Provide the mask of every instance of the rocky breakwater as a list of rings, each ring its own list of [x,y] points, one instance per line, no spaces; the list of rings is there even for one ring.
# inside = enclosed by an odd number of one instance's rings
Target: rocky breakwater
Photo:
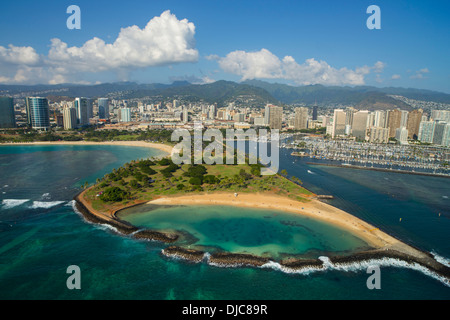
[[[435,260],[431,254],[423,252],[421,256],[413,255],[393,249],[379,249],[375,250],[367,251],[352,254],[349,256],[338,256],[330,257],[330,262],[337,266],[343,266],[357,263],[373,261],[381,261],[385,259],[394,259],[408,263],[410,265],[419,265],[449,280],[450,280],[450,268],[447,266],[442,264]]]
[[[200,250],[196,250],[183,248],[175,246],[171,246],[162,250],[162,254],[167,257],[173,258],[177,258],[192,262],[197,263],[202,261],[205,255],[205,252]]]
[[[281,260],[279,264],[283,267],[287,268],[291,270],[300,271],[310,269],[318,270],[324,268],[323,261],[322,261],[318,259],[307,259],[287,258],[289,259]]]
[[[145,230],[140,230],[133,234],[133,237],[137,239],[141,239],[158,241],[166,243],[172,243],[178,240],[179,236],[177,235],[178,234],[161,232],[147,229],[143,229]]]
[[[268,258],[262,257],[249,254],[243,254],[224,252],[219,252],[210,255],[209,259],[209,263],[212,265],[228,267],[243,266],[249,266],[260,267],[265,264],[272,260]]]
[[[76,208],[82,215],[86,221],[96,224],[109,225],[114,230],[121,234],[125,235],[129,235],[134,238],[139,239],[151,240],[158,241],[166,243],[172,243],[176,241],[179,237],[179,235],[174,233],[168,233],[146,229],[140,229],[133,225],[127,222],[114,217],[115,218],[108,217],[104,215],[96,214],[92,213],[85,205],[81,199],[79,199],[80,195],[77,195],[74,199]]]

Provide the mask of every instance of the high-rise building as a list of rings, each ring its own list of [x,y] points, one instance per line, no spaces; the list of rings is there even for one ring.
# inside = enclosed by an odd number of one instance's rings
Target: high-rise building
[[[419,130],[420,123],[422,119],[423,111],[422,109],[417,109],[410,112],[409,112],[408,116],[407,125],[406,127],[408,131],[408,138],[411,139],[416,139],[418,138]]]
[[[374,121],[374,125],[372,126],[376,127],[387,128],[386,117],[386,112],[381,110],[376,110],[378,111],[375,111]]]
[[[359,111],[355,113],[354,113],[353,117],[352,128],[352,135],[358,139],[363,140],[367,139],[366,138],[367,132],[367,126],[369,114],[369,111],[365,110],[363,111]]]
[[[397,128],[396,131],[395,139],[402,144],[407,144],[408,134],[408,130],[405,128],[407,127],[399,127],[401,128]]]
[[[48,100],[46,98],[38,97],[26,97],[26,103],[27,117],[29,124],[33,129],[46,131],[50,129],[49,110]]]
[[[397,110],[392,110],[388,111],[388,115],[387,126],[389,129],[389,137],[392,138],[396,136],[396,129],[400,128],[402,113],[399,109],[395,109]]]
[[[63,110],[63,117],[64,129],[67,130],[71,130],[76,128],[77,126],[77,118],[76,109],[71,107],[66,106]]]
[[[129,108],[121,108],[120,111],[120,116],[121,114],[120,121],[123,122],[131,122],[131,109]]]
[[[264,116],[266,126],[267,125],[269,125],[270,121],[270,106],[272,105],[267,104],[265,107]]]
[[[347,107],[345,110],[346,115],[345,122],[346,125],[350,125],[351,126],[353,122],[353,116],[357,111],[355,108],[351,107]]]
[[[188,110],[185,106],[183,109],[182,117],[182,121],[185,123],[187,123],[189,119],[188,114]]]
[[[389,130],[388,128],[376,127],[371,127],[369,130],[369,142],[374,143],[387,143],[389,139]]]
[[[450,123],[450,110],[432,110],[431,112],[431,116],[432,120],[437,120],[444,121],[448,123]]]
[[[400,127],[407,127],[408,118],[409,112],[405,110],[401,110],[401,114]]]
[[[79,126],[84,126],[89,124],[89,116],[93,113],[92,110],[92,104],[90,99],[86,98],[76,98],[74,104],[75,107],[77,112],[77,121]]]
[[[304,107],[295,108],[294,128],[297,130],[305,129],[307,128],[308,118],[308,109]]]
[[[450,146],[450,123],[447,123],[443,134],[442,141],[441,145],[448,147]]]
[[[0,128],[12,128],[16,127],[15,115],[13,98],[9,97],[0,97]]]
[[[446,129],[447,123],[442,121],[436,121],[435,126],[433,138],[433,144],[435,144],[442,145],[444,141],[444,134]]]
[[[418,140],[422,142],[431,143],[433,143],[433,139],[435,126],[436,122],[434,121],[422,121],[419,126]]]
[[[317,120],[318,114],[318,107],[319,106],[315,105],[313,107],[312,116],[312,120],[314,120],[312,121]]]
[[[346,113],[344,110],[340,109],[335,109],[334,112],[333,123],[332,138],[335,138],[336,136],[343,135],[345,134],[346,118]]]
[[[109,99],[107,98],[98,98],[98,113],[99,119],[109,119]]]
[[[269,109],[269,125],[270,129],[276,129],[281,130],[282,126],[282,111],[283,111],[282,107],[274,106],[270,106]]]

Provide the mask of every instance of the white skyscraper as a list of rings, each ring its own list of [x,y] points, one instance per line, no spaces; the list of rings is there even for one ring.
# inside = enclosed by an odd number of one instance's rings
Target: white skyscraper
[[[129,108],[121,108],[120,111],[121,118],[120,121],[123,122],[131,122],[131,109]]]
[[[77,121],[80,126],[84,126],[89,124],[89,119],[93,112],[92,111],[92,104],[90,99],[86,98],[76,98],[74,104],[77,114]]]

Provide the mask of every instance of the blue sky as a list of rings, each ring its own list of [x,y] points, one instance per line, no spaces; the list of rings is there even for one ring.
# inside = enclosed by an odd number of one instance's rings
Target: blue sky
[[[147,83],[168,83],[174,80],[186,80],[203,83],[222,79],[236,81],[254,79],[298,85],[320,83],[326,85],[364,85],[424,88],[450,93],[450,1],[322,1],[285,1],[243,0],[175,1],[162,0],[94,1],[75,0],[11,1],[2,1],[0,15],[0,83],[90,83],[126,80]],[[66,27],[67,7],[74,4],[81,8],[81,30],[70,30]],[[381,30],[370,30],[366,27],[367,7],[373,4],[381,8]],[[146,27],[151,20],[151,28]]]

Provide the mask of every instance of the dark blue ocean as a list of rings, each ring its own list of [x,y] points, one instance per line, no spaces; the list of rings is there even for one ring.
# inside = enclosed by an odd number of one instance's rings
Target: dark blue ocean
[[[426,271],[389,264],[381,264],[381,289],[369,290],[366,285],[368,275],[364,266],[354,266],[346,270],[333,270],[293,273],[279,270],[276,265],[265,268],[226,268],[209,265],[205,263],[193,264],[167,258],[160,254],[165,245],[156,242],[140,241],[119,235],[107,227],[88,223],[74,210],[72,199],[85,181],[93,183],[100,177],[130,160],[159,155],[160,151],[143,148],[118,146],[0,146],[0,299],[285,299],[450,299],[450,287]],[[305,187],[318,194],[330,194],[335,196],[329,203],[365,220],[402,240],[434,254],[447,263],[450,256],[450,179],[442,178],[307,165],[307,160],[290,156],[290,151],[281,149],[281,168],[302,180]],[[270,248],[276,250],[272,243],[299,245],[303,238],[288,238],[289,227],[276,225],[281,220],[262,220],[255,217],[253,212],[241,212],[245,220],[229,220],[223,216],[224,225],[232,236],[221,235],[218,222],[208,224],[210,217],[198,225],[198,230],[204,230],[208,236],[201,240],[227,241],[228,248],[236,248],[240,241],[256,250],[267,240],[263,236],[252,244],[252,237],[243,237],[242,233],[262,227],[271,236],[278,235],[276,239],[271,239]],[[302,234],[304,241],[313,236],[318,237],[306,247],[332,251],[353,247],[356,243],[351,239],[342,240],[341,245],[335,247],[330,239],[318,235],[319,227],[305,223],[309,231]],[[68,290],[66,268],[71,265],[78,265],[81,271],[81,290]],[[234,217],[243,209],[233,208]],[[233,233],[238,225],[244,231]]]

